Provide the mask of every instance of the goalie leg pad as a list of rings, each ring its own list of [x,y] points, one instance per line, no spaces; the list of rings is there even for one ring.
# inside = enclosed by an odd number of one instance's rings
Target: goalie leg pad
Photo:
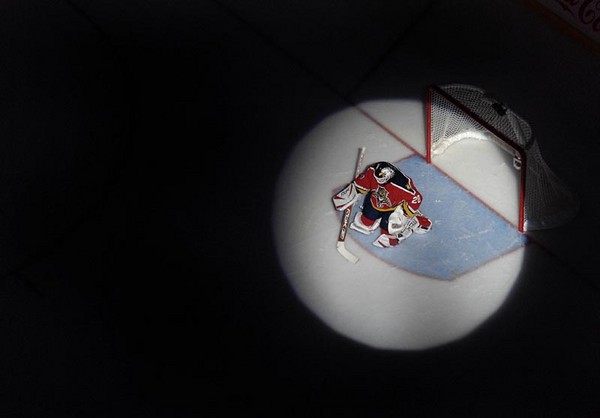
[[[384,231],[372,244],[375,246],[382,248],[387,248],[396,246],[406,239],[412,235],[412,229],[407,229],[402,232],[395,234],[391,234]]]
[[[414,232],[418,234],[424,234],[430,231],[433,223],[426,217],[419,212],[413,216],[410,216],[405,213],[400,205],[389,217],[388,228],[389,233],[393,234],[404,235],[406,231]]]
[[[357,212],[353,222],[351,223],[350,228],[362,233],[368,235],[374,232],[379,226],[381,219],[372,220],[368,218],[361,212]]]
[[[404,212],[401,206],[398,206],[394,212],[389,216],[387,228],[389,233],[394,234],[398,233],[406,229],[409,218]]]
[[[388,248],[393,247],[399,244],[399,240],[395,235],[391,235],[386,233],[382,233],[372,244],[377,247],[382,248]]]
[[[380,248],[387,248],[394,247],[412,235],[413,231],[409,227],[403,231],[393,234],[389,233],[389,231],[382,230],[382,234],[374,241],[373,240],[373,245]]]
[[[412,229],[408,228],[403,231],[399,233],[395,234],[399,242],[398,243],[402,242],[403,241],[412,235],[413,231]]]

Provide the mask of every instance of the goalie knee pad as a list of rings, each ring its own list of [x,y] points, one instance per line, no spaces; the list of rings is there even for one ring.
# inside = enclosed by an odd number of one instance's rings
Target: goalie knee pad
[[[374,221],[367,218],[361,212],[357,212],[353,222],[351,223],[350,228],[362,233],[368,235],[374,232],[379,226],[381,219],[378,219]]]

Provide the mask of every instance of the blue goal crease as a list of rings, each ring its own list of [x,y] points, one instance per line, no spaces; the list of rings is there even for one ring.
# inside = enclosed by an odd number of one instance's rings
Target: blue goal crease
[[[527,241],[526,235],[522,234],[512,225],[433,166],[429,164],[420,156],[411,156],[394,164],[415,181],[415,185],[424,196],[421,212],[433,222],[432,231],[423,235],[415,234],[395,248],[382,249],[372,245],[377,233],[368,236],[350,229],[351,237],[378,258],[395,267],[420,275],[446,281],[456,278],[489,262],[524,246]],[[353,207],[352,220],[359,209],[360,202]]]

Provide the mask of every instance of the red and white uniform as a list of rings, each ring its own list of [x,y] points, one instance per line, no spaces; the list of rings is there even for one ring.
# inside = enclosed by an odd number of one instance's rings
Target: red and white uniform
[[[369,197],[372,208],[379,212],[393,212],[397,207],[401,205],[408,216],[413,216],[417,213],[422,202],[422,195],[415,187],[411,178],[398,171],[394,175],[391,180],[384,184],[379,184],[375,178],[375,167],[370,167],[353,181],[359,193],[365,194],[372,192]]]
[[[333,197],[333,202],[336,210],[344,210],[358,200],[360,195],[366,195],[360,211],[356,213],[354,221],[350,224],[350,228],[367,235],[372,234],[378,227],[382,234],[372,243],[376,246],[385,248],[397,245],[408,237],[414,232],[420,234],[428,232],[432,225],[431,221],[419,211],[423,198],[421,194],[416,188],[411,178],[406,176],[398,168],[387,162],[379,162],[370,166],[347,186]]]

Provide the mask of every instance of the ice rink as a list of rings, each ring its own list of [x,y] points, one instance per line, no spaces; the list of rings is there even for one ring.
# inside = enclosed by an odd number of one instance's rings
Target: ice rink
[[[600,227],[598,183],[600,62],[598,2],[557,0],[330,0],[127,0],[15,0],[0,3],[0,347],[0,417],[56,417],[167,418],[250,416],[475,417],[600,417],[600,290],[595,233]],[[570,223],[551,229],[518,233],[518,179],[510,156],[490,141],[463,140],[426,164],[425,96],[428,85],[471,84],[495,95],[530,124],[547,165],[580,197],[580,212]],[[431,233],[414,236],[386,252],[370,244],[375,237],[348,232],[345,245],[361,259],[350,264],[335,250],[342,214],[335,211],[330,198],[352,179],[359,147],[367,147],[363,166],[384,159],[411,175],[424,198],[422,210],[433,222]]]
[[[519,274],[523,260],[526,237],[517,231],[519,174],[512,168],[511,157],[493,143],[472,139],[455,144],[431,165],[425,163],[424,104],[413,100],[365,103],[354,109],[343,111],[322,122],[297,145],[283,170],[275,194],[274,221],[275,239],[283,268],[300,298],[325,322],[340,333],[370,346],[389,349],[417,349],[428,348],[460,338],[478,326],[499,308]],[[347,246],[361,259],[357,265],[350,264],[338,254],[335,245],[340,227],[340,218],[333,209],[331,195],[344,187],[356,158],[352,155],[362,146],[366,147],[363,169],[378,161],[390,161],[411,177],[425,198],[420,210],[433,221],[432,232],[422,236],[414,235],[397,248],[380,250],[370,244],[378,234],[367,237],[350,230]],[[393,115],[403,131],[393,134],[375,122],[377,115]],[[352,217],[360,205],[362,201],[356,204]]]

